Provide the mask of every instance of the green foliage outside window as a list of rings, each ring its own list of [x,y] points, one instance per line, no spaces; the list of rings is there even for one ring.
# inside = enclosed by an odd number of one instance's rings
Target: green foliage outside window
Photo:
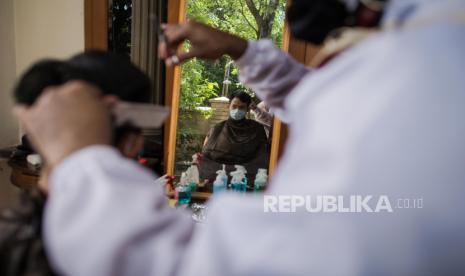
[[[199,21],[222,30],[242,37],[246,39],[255,40],[261,38],[271,38],[279,48],[282,42],[282,33],[284,25],[284,0],[238,0],[234,1],[226,0],[189,0],[187,3],[187,18]],[[199,106],[208,105],[208,99],[212,98],[220,94],[223,84],[225,66],[231,59],[226,56],[214,62],[194,59],[182,65],[181,94],[181,99],[180,106],[181,110],[192,110]],[[231,83],[229,91],[234,91],[239,89],[246,90],[238,81],[238,72],[236,68],[232,68],[230,77]],[[272,26],[269,32],[260,32],[262,25],[270,25]],[[253,12],[259,13],[254,16]],[[268,23],[266,20],[272,20]]]
[[[281,47],[285,13],[285,0],[187,0],[187,17],[249,40],[255,40],[263,38],[272,39],[277,47]],[[222,90],[226,64],[231,61],[231,57],[225,56],[215,61],[207,61],[199,59],[192,59],[182,65],[180,105],[176,147],[176,160],[190,161],[191,154],[201,151],[205,133],[199,133],[197,126],[191,123],[195,113],[201,113],[206,120],[211,115],[211,111],[199,109],[210,105],[208,100],[221,95]],[[246,91],[253,95],[254,93],[241,84],[238,79],[238,69],[232,64],[229,79],[231,83],[228,88],[229,93],[239,90]],[[188,50],[188,44],[184,46]]]

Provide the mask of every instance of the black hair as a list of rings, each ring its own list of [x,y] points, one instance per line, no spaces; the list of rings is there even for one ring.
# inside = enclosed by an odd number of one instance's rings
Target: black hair
[[[34,103],[35,101],[46,87],[62,84],[65,82],[65,76],[67,69],[65,69],[65,63],[57,60],[43,60],[36,63],[24,73],[16,85],[14,91],[14,95],[16,102],[30,105]]]
[[[98,50],[93,50],[76,55],[67,61],[52,60],[50,59],[40,61],[31,66],[22,76],[18,82],[14,91],[14,95],[16,102],[29,105],[32,105],[46,87],[51,86],[60,85],[72,80],[81,80],[86,81],[96,86],[101,90],[103,94],[118,96],[121,100],[133,102],[148,102],[150,96],[151,84],[149,78],[141,71],[137,68],[125,57],[114,53],[110,53]]]
[[[40,61],[32,65],[22,76],[18,82],[14,90],[14,96],[17,103],[32,105],[41,94],[46,87],[60,85],[72,80],[82,80],[90,83],[98,87],[104,95],[114,95],[123,101],[136,102],[148,102],[150,98],[151,83],[149,78],[125,57],[117,54],[97,50],[93,50],[76,55],[66,61],[55,60],[49,59]],[[140,133],[141,130],[129,124],[114,128],[114,143],[117,143],[127,132]]]
[[[241,91],[236,91],[231,94],[229,98],[231,102],[234,98],[237,98],[242,102],[247,104],[248,107],[252,102],[252,99],[250,95],[248,93]]]

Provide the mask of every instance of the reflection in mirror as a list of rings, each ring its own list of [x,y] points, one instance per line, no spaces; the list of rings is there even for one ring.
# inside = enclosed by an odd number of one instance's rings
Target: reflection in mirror
[[[265,180],[257,182],[266,182],[266,169],[268,169],[273,119],[272,111],[256,97],[255,93],[240,83],[238,79],[238,70],[230,57],[225,56],[213,62],[196,59],[190,60],[182,65],[181,84],[175,155],[175,176],[184,176],[182,181],[189,182],[192,172],[197,170],[190,165],[198,167],[200,182],[197,191],[213,192],[214,181],[228,177],[228,188],[242,191],[247,190],[254,190],[254,184],[257,173],[261,168],[259,175],[265,175]],[[240,0],[236,1],[222,0],[213,1],[207,0],[186,0],[187,17],[251,40],[267,38],[272,39],[278,47],[281,47],[285,13],[285,0]],[[246,185],[230,185],[239,182]],[[225,172],[216,173],[224,168]],[[263,185],[259,189],[264,189]]]
[[[126,56],[130,58],[131,46],[131,35],[132,13],[132,0],[109,0],[109,18],[108,22],[109,26],[108,31],[108,50],[112,52],[116,52]]]
[[[164,85],[165,75],[164,67],[154,50],[158,44],[158,36],[160,23],[166,21],[167,0],[162,0],[158,1],[152,0],[108,0],[108,51],[115,52],[121,54],[127,57],[140,69],[150,77],[152,85],[152,89],[150,97],[150,102],[156,104],[164,104],[164,93],[165,89]],[[141,130],[144,138],[144,144],[143,149],[138,155],[139,161],[160,175],[164,174],[163,161],[163,140],[164,136],[162,128],[145,128]]]

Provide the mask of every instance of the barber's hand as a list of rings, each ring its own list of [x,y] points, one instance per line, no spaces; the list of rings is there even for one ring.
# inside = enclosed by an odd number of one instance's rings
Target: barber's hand
[[[90,145],[105,144],[110,144],[111,140],[111,121],[109,109],[102,99],[102,94],[96,87],[81,81],[72,81],[61,86],[51,87],[47,88],[44,92],[31,107],[20,106],[16,106],[14,110],[24,127],[33,146],[41,155],[45,160],[47,166],[51,170],[65,158],[74,152]]]
[[[165,38],[159,45],[159,56],[164,59],[166,64],[170,66],[184,61],[191,58],[196,57],[207,59],[217,59],[225,54],[229,55],[234,59],[238,59],[245,51],[247,47],[247,41],[241,38],[213,28],[198,22],[190,21],[186,23],[178,25],[163,25],[162,28]],[[176,59],[175,57],[179,46],[187,40],[191,43],[191,49],[187,52],[179,52]]]

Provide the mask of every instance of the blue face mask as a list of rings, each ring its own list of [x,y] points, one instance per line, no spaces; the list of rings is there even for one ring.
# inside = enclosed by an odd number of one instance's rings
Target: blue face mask
[[[234,120],[241,120],[245,118],[246,114],[246,112],[242,110],[235,108],[237,109],[234,109],[230,110],[230,117]]]

